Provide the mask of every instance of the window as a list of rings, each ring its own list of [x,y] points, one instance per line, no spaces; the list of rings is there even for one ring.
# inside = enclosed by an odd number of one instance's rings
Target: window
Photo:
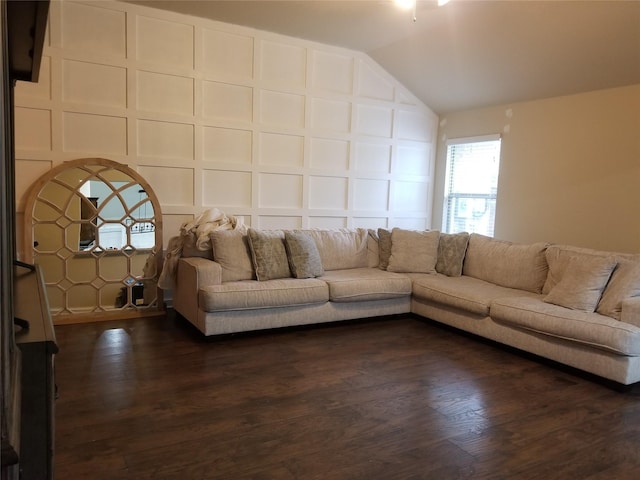
[[[445,193],[443,219],[443,231],[448,233],[467,232],[493,236],[498,182],[500,151],[501,141],[499,135],[456,139],[450,140],[447,145]]]

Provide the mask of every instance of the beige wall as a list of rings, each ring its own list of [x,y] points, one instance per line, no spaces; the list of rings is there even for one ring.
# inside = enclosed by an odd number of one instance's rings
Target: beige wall
[[[64,161],[84,157],[103,157],[130,165],[148,181],[159,198],[163,212],[165,242],[178,232],[179,226],[207,208],[218,207],[227,213],[245,216],[246,223],[260,228],[403,226],[409,228],[430,228],[437,116],[365,54],[255,30],[121,2],[64,0],[52,2],[39,84],[18,83],[16,87],[16,151],[17,201],[19,213],[24,209],[25,191],[40,175]]]
[[[495,237],[520,242],[545,241],[627,252],[640,252],[640,105],[640,85],[449,114],[441,119],[437,146],[433,229],[441,226],[446,147],[446,139],[496,133],[502,133],[501,164],[497,204]]]

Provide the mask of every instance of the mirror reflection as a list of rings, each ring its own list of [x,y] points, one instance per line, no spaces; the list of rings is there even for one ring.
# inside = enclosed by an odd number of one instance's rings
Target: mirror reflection
[[[85,159],[69,162],[51,171],[34,185],[27,204],[27,227],[26,237],[32,262],[40,265],[48,292],[51,312],[55,316],[159,308],[157,279],[161,241],[161,217],[157,200],[149,185],[135,172],[124,165],[104,159]]]

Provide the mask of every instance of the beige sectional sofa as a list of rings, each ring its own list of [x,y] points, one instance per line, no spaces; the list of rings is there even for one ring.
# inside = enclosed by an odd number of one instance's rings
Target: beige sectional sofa
[[[204,252],[185,248],[178,262],[173,297],[174,308],[204,334],[209,335],[381,316],[409,312],[594,374],[624,385],[640,382],[640,256],[541,243],[522,245],[473,234],[441,234],[435,231],[345,229],[335,230],[263,231],[251,229],[211,232],[212,249]]]

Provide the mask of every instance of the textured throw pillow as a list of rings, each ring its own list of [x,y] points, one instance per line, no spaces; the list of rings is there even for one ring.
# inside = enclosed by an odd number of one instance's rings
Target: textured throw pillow
[[[436,272],[452,277],[460,276],[462,273],[464,259],[469,239],[469,234],[465,232],[453,234],[441,233],[439,240],[438,251],[438,255],[436,265]]]
[[[284,233],[281,231],[262,231],[251,228],[248,231],[249,245],[256,274],[258,281],[265,281],[271,279],[286,278],[291,276],[284,242]]]
[[[437,259],[439,238],[440,236],[440,231],[415,231],[393,228],[391,236],[392,241],[391,250],[391,254],[387,271],[398,272],[431,273],[435,273],[435,267]]]
[[[213,256],[215,261],[221,265],[222,269],[222,281],[226,282],[255,279],[247,237],[242,231],[236,230],[219,230],[211,233],[210,235],[213,248]]]
[[[391,253],[391,231],[381,228],[379,228],[377,232],[378,234],[379,258],[379,268],[383,270],[387,270]]]
[[[323,275],[324,273],[320,256],[315,242],[311,236],[305,233],[299,232],[291,232],[287,231],[285,234],[285,246],[290,269],[294,277],[299,278],[311,278]]]
[[[640,261],[620,260],[616,267],[597,307],[596,312],[619,320],[621,319],[622,303],[624,299],[640,296]]]
[[[544,299],[545,302],[575,310],[579,310],[591,313],[595,311],[604,289],[616,265],[615,257],[592,257],[591,261],[586,262],[580,257],[571,257],[561,280],[555,285]]]

